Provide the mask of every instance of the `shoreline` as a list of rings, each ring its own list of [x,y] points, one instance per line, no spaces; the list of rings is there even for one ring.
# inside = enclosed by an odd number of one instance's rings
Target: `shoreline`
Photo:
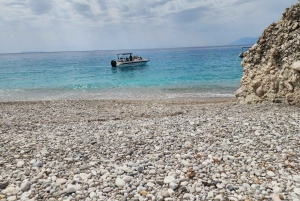
[[[298,200],[300,195],[300,176],[299,172],[300,150],[300,107],[278,104],[239,105],[234,99],[216,98],[218,99],[160,100],[67,100],[43,101],[0,102],[1,115],[0,122],[0,198],[5,201],[18,199],[28,201],[40,199],[51,200],[120,200],[124,201],[151,200],[247,200],[258,200],[269,199],[273,196],[287,200]]]
[[[166,102],[173,103],[182,103],[186,102],[199,103],[218,103],[231,102],[235,102],[238,100],[234,97],[177,97],[173,98],[153,99],[113,99],[109,98],[105,99],[57,99],[49,100],[51,99],[39,100],[0,100],[0,104],[3,103],[21,103],[25,102],[29,103],[48,102],[53,102],[70,101],[70,102],[74,101],[101,102],[107,102],[111,101],[116,102],[157,102],[168,103]]]

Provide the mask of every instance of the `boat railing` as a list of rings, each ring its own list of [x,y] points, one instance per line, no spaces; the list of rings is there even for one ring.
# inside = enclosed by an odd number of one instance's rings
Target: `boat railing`
[[[244,57],[244,53],[245,53],[244,49],[248,49],[252,47],[248,46],[244,46],[246,47],[242,47],[242,51],[239,55],[240,58],[243,58]]]

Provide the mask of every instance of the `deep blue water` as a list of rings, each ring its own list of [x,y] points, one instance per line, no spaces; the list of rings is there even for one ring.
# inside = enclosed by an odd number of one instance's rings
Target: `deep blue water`
[[[178,97],[182,98],[199,97],[234,96],[234,92],[238,89],[242,75],[241,59],[237,56],[241,52],[241,47],[234,46],[230,47],[210,47],[158,49],[111,51],[58,52],[44,53],[0,54],[0,101],[15,100],[41,100],[64,99],[110,99],[114,98],[123,99],[161,99]],[[111,68],[110,61],[116,58],[116,54],[121,52],[131,52],[151,60],[145,66],[133,67]]]

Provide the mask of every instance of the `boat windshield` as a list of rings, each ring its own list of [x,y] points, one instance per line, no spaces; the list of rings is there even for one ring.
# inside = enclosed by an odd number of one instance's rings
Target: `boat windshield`
[[[139,55],[132,56],[133,53],[119,53],[121,54],[117,54],[118,61],[121,62],[131,61],[142,60],[142,57],[138,56]]]

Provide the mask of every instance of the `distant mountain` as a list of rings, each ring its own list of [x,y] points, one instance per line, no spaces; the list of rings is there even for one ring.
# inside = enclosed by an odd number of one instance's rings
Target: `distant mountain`
[[[258,41],[259,37],[252,38],[250,37],[247,37],[239,39],[234,42],[233,42],[228,45],[253,45]]]

